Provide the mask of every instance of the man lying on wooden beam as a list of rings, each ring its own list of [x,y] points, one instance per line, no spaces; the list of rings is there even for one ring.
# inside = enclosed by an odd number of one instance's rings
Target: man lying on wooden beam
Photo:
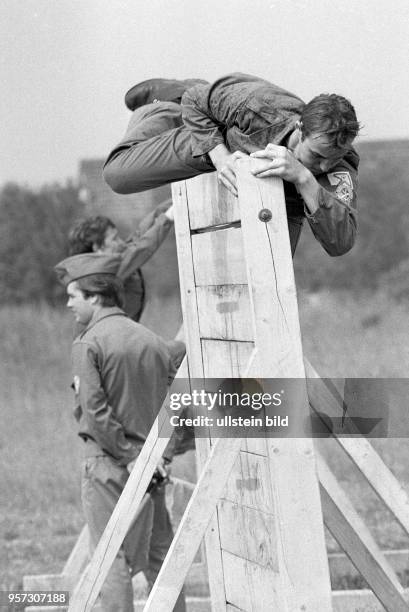
[[[359,157],[351,144],[360,130],[354,108],[346,98],[335,94],[321,94],[306,104],[297,96],[260,78],[235,72],[210,84],[205,81],[192,79],[184,81],[152,79],[136,85],[127,92],[124,101],[133,114],[124,137],[109,155],[104,168],[104,177],[113,190],[119,193],[135,193],[216,170],[221,183],[236,195],[235,160],[248,154],[265,160],[265,166],[255,174],[260,177],[275,176],[283,178],[292,251],[296,249],[304,218],[307,219],[316,238],[330,255],[337,256],[348,252],[354,245],[357,229],[356,192]]]

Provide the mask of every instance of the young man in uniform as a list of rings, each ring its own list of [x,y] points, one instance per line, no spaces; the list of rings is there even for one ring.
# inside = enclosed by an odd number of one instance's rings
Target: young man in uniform
[[[67,288],[68,300],[67,306],[73,313],[77,322],[86,328],[73,342],[73,377],[76,401],[74,413],[79,425],[79,435],[84,441],[85,455],[82,478],[82,503],[90,534],[91,547],[95,548],[126,483],[129,473],[141,449],[167,393],[167,387],[176,372],[166,343],[152,332],[130,319],[120,307],[121,282],[116,276],[123,260],[119,254],[87,253],[68,257],[56,266],[57,275]],[[103,612],[133,612],[132,575],[144,571],[150,587],[155,580],[173,537],[169,516],[166,508],[164,487],[154,487],[143,504],[135,522],[128,533],[101,591],[101,601]],[[157,468],[158,475],[165,477],[171,457],[166,453]],[[181,594],[174,609],[180,612],[185,610],[184,596]]]
[[[138,228],[126,241],[121,238],[115,225],[108,217],[102,216],[91,217],[77,223],[71,230],[69,234],[69,249],[70,255],[91,252],[95,252],[113,254],[117,253],[121,255],[121,264],[118,271],[118,277],[122,280],[124,287],[124,295],[123,310],[135,321],[139,321],[144,305],[144,282],[142,273],[140,269],[153,255],[164,241],[173,223],[173,205],[162,212],[161,206],[144,218]]]
[[[275,176],[283,178],[292,251],[296,248],[304,218],[308,221],[315,237],[331,256],[342,255],[352,248],[357,232],[356,188],[359,157],[351,145],[360,130],[353,105],[343,96],[322,94],[306,104],[297,96],[263,79],[235,72],[210,84],[202,82],[190,87],[184,82],[167,80],[153,79],[135,86],[126,95],[125,101],[133,114],[125,136],[109,155],[104,168],[105,179],[114,191],[121,193],[133,193],[216,170],[220,181],[236,196],[235,163],[238,158],[250,154],[266,160],[263,168],[255,176]]]

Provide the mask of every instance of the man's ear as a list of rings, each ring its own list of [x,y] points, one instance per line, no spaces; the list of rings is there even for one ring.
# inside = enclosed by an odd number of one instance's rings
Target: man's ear
[[[95,294],[90,296],[89,300],[92,305],[95,305],[99,303],[100,297],[98,294]]]

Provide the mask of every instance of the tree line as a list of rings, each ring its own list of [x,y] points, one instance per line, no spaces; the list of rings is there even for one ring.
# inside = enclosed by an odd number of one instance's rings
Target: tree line
[[[330,258],[313,238],[309,228],[305,228],[295,257],[296,283],[305,290],[316,291],[324,288],[335,289],[374,289],[380,285],[396,288],[395,295],[409,294],[406,288],[409,265],[409,176],[407,169],[409,141],[366,143],[359,148],[361,156],[359,198],[359,236],[356,244],[350,253],[338,258]],[[53,266],[68,254],[67,234],[74,222],[85,214],[84,205],[79,198],[78,189],[74,183],[45,186],[37,190],[15,184],[7,184],[0,191],[0,300],[2,304],[44,301],[56,306],[65,298],[63,290],[56,281]]]

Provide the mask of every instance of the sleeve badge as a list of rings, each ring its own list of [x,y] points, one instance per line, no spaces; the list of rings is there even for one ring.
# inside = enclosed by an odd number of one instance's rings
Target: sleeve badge
[[[338,199],[339,199],[344,203],[348,205],[352,202],[353,198],[353,183],[349,172],[343,171],[338,172],[333,172],[326,175],[331,186],[335,187],[335,193]]]

